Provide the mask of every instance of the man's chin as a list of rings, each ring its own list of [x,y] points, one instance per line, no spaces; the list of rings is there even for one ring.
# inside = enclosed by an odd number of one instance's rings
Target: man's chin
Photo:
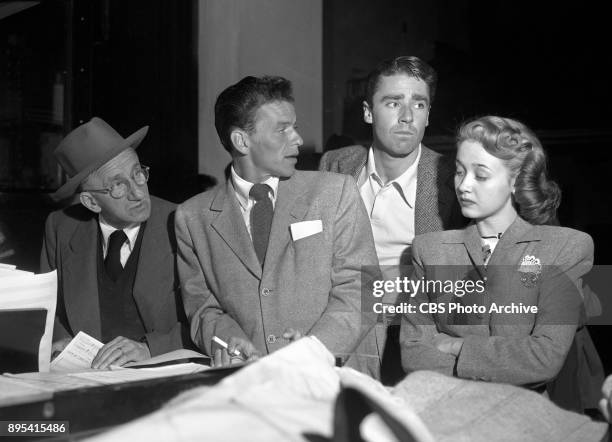
[[[413,143],[398,143],[396,142],[389,146],[380,147],[376,148],[385,154],[390,157],[400,159],[405,158],[411,155],[414,155],[420,143],[415,144]]]
[[[419,143],[415,144],[406,144],[402,143],[393,147],[391,155],[398,158],[404,158],[409,156],[415,153],[418,147]]]
[[[151,212],[151,208],[150,203],[146,202],[147,203],[143,202],[142,204],[133,208],[130,212],[131,217],[133,222],[137,222],[139,223],[147,221],[150,216]]]
[[[282,171],[279,172],[279,178],[289,178],[294,175],[295,171],[296,171],[295,167],[290,167],[292,168],[287,168]]]

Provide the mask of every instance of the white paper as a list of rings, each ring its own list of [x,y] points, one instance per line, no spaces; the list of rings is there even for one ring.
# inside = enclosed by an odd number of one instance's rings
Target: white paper
[[[51,394],[46,388],[36,385],[32,385],[27,382],[24,382],[18,379],[14,379],[4,376],[0,376],[0,406],[15,405],[21,403],[47,399],[51,398]]]
[[[41,308],[46,310],[46,321],[44,333],[41,339],[39,349],[39,372],[49,372],[54,319],[55,315],[57,292],[57,276],[56,271],[44,274],[35,275],[31,273],[9,268],[4,265],[0,271],[0,310],[28,309]]]
[[[80,330],[78,333],[58,356],[51,362],[50,369],[53,372],[61,372],[65,373],[86,370],[91,368],[91,364],[98,352],[104,345],[103,343]]]
[[[159,367],[149,368],[127,368],[117,367],[111,370],[95,370],[79,373],[72,373],[68,375],[75,378],[97,382],[106,385],[145,380],[163,377],[174,376],[196,373],[209,369],[210,367],[194,363],[185,363]]]
[[[209,369],[209,367],[193,363],[187,363],[161,367],[132,369],[116,367],[112,370],[100,370],[90,369],[85,371],[69,373],[59,373],[55,372],[43,373],[38,372],[13,374],[5,374],[0,377],[0,406],[21,402],[37,400],[56,392],[82,388],[107,385],[195,373]]]
[[[308,221],[298,222],[290,225],[290,228],[293,241],[296,241],[303,238],[322,232],[322,220],[310,220]]]
[[[185,359],[198,358],[209,359],[208,357],[198,352],[186,349],[179,349],[156,356],[142,361],[128,363],[122,366],[126,368],[135,367],[140,367],[161,364],[173,361]]]
[[[7,270],[11,271],[12,270],[16,270],[16,266],[14,265],[2,263],[0,263],[0,271]],[[0,274],[1,276],[1,272]]]
[[[12,380],[14,385],[23,385],[24,391],[28,388],[50,393],[54,392],[102,385],[98,382],[72,377],[69,374],[48,372],[48,373],[32,372],[34,373],[3,374],[0,378],[0,383],[8,379]],[[6,397],[4,392],[0,390],[0,400]]]
[[[0,278],[13,277],[30,276],[35,274],[32,272],[17,269],[15,265],[0,263]]]

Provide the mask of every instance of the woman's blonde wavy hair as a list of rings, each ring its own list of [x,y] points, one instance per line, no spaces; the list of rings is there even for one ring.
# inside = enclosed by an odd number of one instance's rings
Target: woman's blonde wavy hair
[[[457,146],[468,139],[480,143],[487,152],[503,161],[508,168],[512,176],[516,177],[513,201],[521,217],[530,223],[538,225],[547,224],[557,224],[557,211],[561,198],[561,192],[559,186],[553,181],[548,178],[546,154],[538,138],[527,126],[516,120],[495,116],[485,116],[466,122],[460,127],[457,137]]]

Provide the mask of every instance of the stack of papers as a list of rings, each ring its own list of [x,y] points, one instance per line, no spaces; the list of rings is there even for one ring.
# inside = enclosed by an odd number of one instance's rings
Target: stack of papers
[[[87,370],[91,368],[91,364],[98,352],[105,344],[85,333],[80,331],[70,342],[58,356],[51,362],[50,367],[51,372],[73,372]]]
[[[93,370],[70,373],[35,373],[5,374],[0,377],[0,407],[22,403],[48,399],[56,392],[88,387],[94,387],[159,378],[197,373],[208,369],[210,367],[194,363],[185,363],[153,368],[119,368],[111,370]]]
[[[18,270],[13,266],[0,264],[0,310],[5,311],[40,309],[46,310],[46,322],[38,350],[38,369],[42,372],[49,372],[50,363],[53,327],[56,307],[57,287],[57,276],[55,271],[49,273],[37,275],[32,273]]]
[[[69,374],[70,377],[81,380],[95,382],[99,385],[108,385],[129,382],[139,381],[163,377],[176,376],[196,373],[204,371],[211,367],[193,363],[184,363],[159,367],[149,368],[114,368],[110,370],[95,370]]]
[[[84,332],[80,331],[70,342],[65,348],[51,363],[50,368],[52,372],[65,373],[69,373],[87,371],[91,370],[91,364],[98,352],[104,345],[103,343]],[[137,362],[126,363],[123,367],[111,366],[112,369],[147,367],[151,367],[168,364],[177,361],[188,359],[203,359],[208,360],[209,358],[195,351],[184,349],[180,349]]]
[[[207,357],[194,351],[183,349],[177,350],[142,361],[129,363],[124,367],[112,366],[107,370],[96,370],[91,368],[91,364],[103,343],[83,332],[79,332],[66,347],[51,363],[49,372],[39,372],[12,374],[6,373],[0,377],[0,406],[12,405],[39,400],[48,399],[54,392],[90,387],[94,387],[197,373],[209,369],[209,366],[190,362],[172,364],[173,361],[181,361],[187,359],[208,359]]]

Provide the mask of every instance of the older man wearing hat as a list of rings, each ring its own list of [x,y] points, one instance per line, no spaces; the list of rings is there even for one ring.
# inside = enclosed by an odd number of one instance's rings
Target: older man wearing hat
[[[55,151],[55,156],[68,177],[67,182],[51,196],[59,201],[79,193],[80,203],[51,213],[47,220],[41,259],[41,271],[58,270],[58,300],[54,339],[54,350],[62,350],[74,335],[82,331],[106,343],[94,359],[91,367],[100,368],[141,360],[189,345],[189,335],[183,324],[185,320],[175,275],[176,244],[173,231],[174,204],[149,195],[147,184],[150,170],[141,164],[135,150],[146,135],[149,127],[144,127],[125,139],[103,120],[96,117],[69,133]]]

